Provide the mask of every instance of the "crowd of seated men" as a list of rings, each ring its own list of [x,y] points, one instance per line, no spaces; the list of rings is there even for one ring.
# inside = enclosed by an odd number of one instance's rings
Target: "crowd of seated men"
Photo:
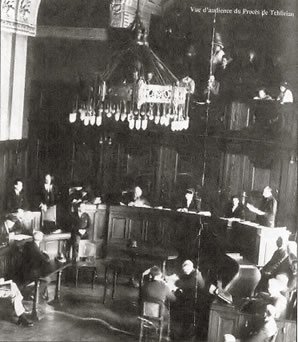
[[[198,267],[194,267],[194,263],[190,260],[185,260],[182,264],[181,274],[163,275],[160,268],[155,266],[144,272],[141,290],[141,301],[157,303],[161,305],[163,309],[164,319],[171,319],[171,332],[174,339],[180,339],[195,335],[206,336],[208,326],[209,312],[212,301],[216,298],[225,303],[233,303],[233,299],[229,294],[229,288],[235,275],[230,273],[228,278],[224,279],[229,268],[224,267],[225,263],[217,257],[218,265],[217,270],[211,268],[208,273],[204,272],[203,263],[198,262]],[[250,342],[266,341],[277,333],[276,319],[297,319],[297,254],[295,250],[298,245],[294,242],[286,243],[280,237],[277,241],[277,250],[271,259],[261,270],[261,279],[255,289],[253,297],[244,299],[241,311],[253,314],[254,319],[252,323],[242,334],[237,341]],[[227,335],[225,341],[236,341],[233,336]]]

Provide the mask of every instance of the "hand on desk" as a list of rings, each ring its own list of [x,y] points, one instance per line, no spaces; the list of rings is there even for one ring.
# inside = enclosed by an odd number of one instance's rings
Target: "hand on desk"
[[[179,288],[175,285],[176,281],[180,278],[175,274],[174,274],[170,276],[166,276],[165,279],[166,283],[170,290],[174,292],[175,291]]]
[[[39,207],[40,207],[42,211],[47,211],[47,205],[42,203],[41,203]]]
[[[188,209],[186,208],[179,208],[178,207],[177,212],[188,212]]]

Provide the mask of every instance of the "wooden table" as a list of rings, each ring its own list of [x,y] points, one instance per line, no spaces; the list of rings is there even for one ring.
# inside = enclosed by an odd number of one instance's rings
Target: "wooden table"
[[[56,281],[55,294],[54,299],[51,303],[52,305],[57,304],[55,305],[60,305],[61,280],[62,272],[67,268],[73,265],[73,263],[72,262],[60,263],[55,260],[54,260],[50,263],[50,268],[51,270],[46,276],[38,278],[35,282],[34,289],[34,296],[32,314],[32,319],[34,320],[38,320],[37,306],[39,301],[39,290],[40,282],[42,281],[46,281],[46,278],[50,278],[54,276],[55,275],[57,276]]]
[[[126,253],[130,256],[133,262],[136,262],[137,257],[143,258],[147,258],[150,260],[157,260],[162,262],[162,268],[163,276],[167,275],[166,274],[166,262],[169,260],[173,260],[177,258],[178,256],[178,252],[173,248],[169,248],[161,246],[139,245],[141,246],[133,247],[129,247],[126,249]]]

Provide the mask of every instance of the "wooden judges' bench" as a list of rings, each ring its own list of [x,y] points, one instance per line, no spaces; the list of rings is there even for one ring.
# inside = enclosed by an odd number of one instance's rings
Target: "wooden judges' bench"
[[[151,245],[170,246],[176,249],[181,257],[195,257],[197,252],[199,230],[204,225],[213,231],[226,244],[226,250],[240,253],[247,260],[257,265],[262,266],[269,261],[276,249],[276,241],[279,236],[289,236],[285,227],[279,228],[272,228],[261,226],[252,222],[244,221],[240,222],[221,218],[208,216],[205,212],[197,213],[187,213],[164,209],[145,208],[122,206],[95,205],[89,204],[85,206],[85,211],[89,214],[91,221],[91,229],[89,229],[89,240],[97,243],[97,256],[102,257],[108,254],[110,249],[119,246],[126,245],[128,240],[134,240]]]

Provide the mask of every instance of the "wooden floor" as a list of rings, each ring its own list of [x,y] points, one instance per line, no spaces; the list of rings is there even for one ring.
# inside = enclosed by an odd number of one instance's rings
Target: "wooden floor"
[[[103,279],[100,277],[92,291],[90,284],[82,281],[76,289],[73,284],[64,282],[61,292],[61,301],[62,305],[59,307],[54,307],[45,302],[41,302],[39,306],[39,312],[40,320],[36,322],[32,328],[21,327],[16,325],[16,317],[13,317],[11,310],[4,310],[0,306],[0,341],[98,341],[102,342],[109,341],[118,341],[129,342],[138,341],[139,328],[137,300],[138,296],[138,289],[132,287],[127,284],[127,279],[120,279],[116,295],[114,302],[110,298],[110,290],[108,293],[108,298],[104,306],[102,303],[103,287]],[[49,296],[51,300],[54,295],[54,282],[49,286]],[[32,306],[32,301],[26,299],[24,303],[29,312]],[[187,341],[199,341],[195,339]]]

